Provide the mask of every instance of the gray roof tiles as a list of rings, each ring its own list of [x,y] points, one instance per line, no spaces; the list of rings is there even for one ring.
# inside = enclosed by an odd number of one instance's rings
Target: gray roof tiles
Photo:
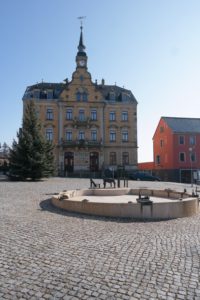
[[[162,118],[172,130],[173,132],[178,133],[200,133],[200,118],[188,118],[170,117],[162,117]]]
[[[112,101],[111,94],[114,93],[115,97],[115,101],[124,102],[129,101],[138,103],[131,91],[121,87],[114,85],[104,85],[98,84],[100,85],[93,84],[97,86],[96,87],[102,94],[105,100],[110,101]],[[62,83],[53,83],[41,82],[28,87],[27,88],[25,94],[23,98],[25,99],[26,97],[26,93],[29,92],[36,90],[44,91],[49,89],[53,90],[57,90],[60,93],[67,87],[69,83],[68,82]]]

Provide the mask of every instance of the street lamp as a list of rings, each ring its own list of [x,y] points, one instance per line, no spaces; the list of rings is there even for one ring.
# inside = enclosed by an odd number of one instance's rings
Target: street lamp
[[[189,149],[190,156],[190,160],[191,166],[190,164],[191,174],[191,187],[193,187],[193,177],[192,164],[192,153],[193,149],[191,146]]]

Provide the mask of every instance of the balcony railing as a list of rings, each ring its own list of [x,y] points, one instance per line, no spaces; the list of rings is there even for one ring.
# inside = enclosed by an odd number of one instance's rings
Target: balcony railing
[[[71,141],[67,140],[63,140],[61,143],[62,146],[65,147],[70,147],[87,148],[98,148],[96,147],[100,148],[102,145],[102,140],[96,140],[80,139],[81,140],[76,139],[78,140],[73,140]]]

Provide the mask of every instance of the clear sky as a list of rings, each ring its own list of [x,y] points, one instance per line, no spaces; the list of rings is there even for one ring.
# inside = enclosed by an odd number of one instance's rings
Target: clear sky
[[[159,120],[161,116],[192,117],[200,118],[200,0],[54,0],[0,0],[0,82],[1,86],[0,109],[0,143],[7,142],[10,146],[21,124],[22,116],[22,97],[26,87],[42,80],[46,82],[61,82],[67,77],[71,80],[71,75],[75,68],[75,59],[80,32],[78,16],[86,16],[84,23],[84,41],[88,58],[88,69],[92,76],[93,81],[104,78],[106,84],[116,84],[131,90],[138,101],[138,146],[139,162],[152,161],[153,157],[153,151],[152,138]]]

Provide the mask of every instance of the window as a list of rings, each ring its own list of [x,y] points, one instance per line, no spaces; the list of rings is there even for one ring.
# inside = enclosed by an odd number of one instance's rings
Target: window
[[[110,142],[115,142],[116,140],[116,132],[114,131],[110,131]]]
[[[124,142],[128,142],[128,131],[123,131],[122,134],[122,141]]]
[[[196,137],[194,136],[189,136],[189,144],[191,145],[195,145],[196,143]]]
[[[160,165],[160,155],[156,155],[156,164],[159,165]]]
[[[84,121],[85,119],[85,115],[84,110],[79,110],[79,121]]]
[[[40,91],[39,90],[35,90],[33,94],[34,98],[39,98],[40,94]]]
[[[91,120],[96,121],[97,119],[97,111],[96,110],[92,110],[91,113]]]
[[[179,161],[181,162],[185,162],[185,153],[181,152],[180,154],[179,152]]]
[[[49,108],[47,108],[46,115],[46,119],[49,120],[53,120],[53,109]]]
[[[115,101],[115,97],[116,99],[115,94],[116,93],[111,92],[110,95],[110,99],[111,101]]]
[[[48,91],[44,90],[40,92],[40,99],[47,99],[47,92]]]
[[[67,109],[66,112],[66,119],[68,120],[72,120],[73,116],[72,111],[72,109]]]
[[[76,95],[76,100],[79,101],[86,101],[84,102],[88,101],[88,94],[86,92],[80,93],[82,92],[77,92]]]
[[[87,101],[88,100],[87,93],[84,92],[82,95],[82,99],[83,101]]]
[[[122,115],[121,118],[122,116],[122,121],[128,121],[128,112],[127,111],[124,111],[123,110]]]
[[[127,102],[129,99],[129,95],[128,95],[124,93],[122,93],[122,100],[123,102]]]
[[[47,91],[47,99],[53,99],[53,92],[54,91],[51,90]]]
[[[164,127],[162,125],[160,128],[160,133],[164,132]]]
[[[116,152],[110,152],[110,165],[116,165],[117,161],[116,156]]]
[[[85,135],[84,131],[79,131],[79,134],[78,139],[80,140],[84,140],[85,139]]]
[[[179,136],[179,144],[183,145],[184,143],[185,145],[185,137],[183,136]]]
[[[46,138],[48,141],[52,141],[53,139],[53,129],[51,128],[47,128],[46,131]]]
[[[190,154],[190,160],[191,162],[195,162],[196,160],[196,153],[192,152]]]
[[[81,94],[82,93],[78,92],[76,94],[76,100],[79,101],[81,100]]]
[[[71,131],[67,131],[66,134],[66,140],[68,141],[72,141],[72,132]]]
[[[123,152],[122,155],[122,161],[123,165],[125,165],[129,164],[129,153],[127,152]]]
[[[110,112],[109,117],[110,122],[111,121],[115,121],[116,120],[116,116],[115,112],[111,111],[113,112]]]
[[[91,139],[92,141],[96,141],[97,139],[97,131],[96,130],[92,130],[91,133]]]
[[[160,140],[160,147],[162,148],[164,145],[164,140]]]

